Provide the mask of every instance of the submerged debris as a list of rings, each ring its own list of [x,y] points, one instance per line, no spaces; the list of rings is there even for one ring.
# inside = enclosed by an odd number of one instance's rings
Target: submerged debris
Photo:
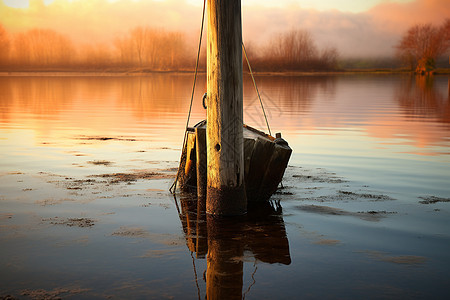
[[[32,299],[37,299],[52,300],[61,299],[64,297],[62,296],[68,297],[77,294],[89,291],[91,289],[73,288],[56,288],[52,290],[36,289],[38,290],[23,290],[21,293],[22,296],[28,296]],[[10,299],[14,299],[16,298],[12,298]]]
[[[434,204],[440,202],[450,202],[450,198],[444,198],[433,196],[430,196],[426,197],[418,197],[424,200],[420,201],[419,202],[419,203],[424,204]]]
[[[11,219],[13,216],[13,214],[11,213],[0,213],[0,220],[7,219]]]
[[[56,225],[65,225],[71,227],[78,227],[83,228],[90,227],[94,226],[96,221],[92,219],[88,218],[69,218],[67,219],[63,218],[56,217],[52,218],[42,219],[43,222],[49,222],[49,224]]]
[[[345,211],[345,210],[327,206],[311,205],[303,205],[296,207],[303,211],[321,214],[329,215],[344,216],[348,216],[357,217],[364,220],[369,221],[378,221],[382,218],[387,214],[392,214],[396,212],[376,211],[359,212],[355,212]]]
[[[15,296],[8,295],[4,295],[6,296],[0,296],[0,300],[17,300],[18,298],[13,297]]]
[[[77,139],[84,140],[89,140],[106,141],[110,140],[127,141],[137,141],[137,140],[133,138],[117,137],[112,137],[94,136],[82,136]]]
[[[314,244],[319,245],[328,245],[332,246],[333,245],[337,245],[341,243],[339,240],[329,239],[319,239],[319,240],[314,242]]]
[[[381,194],[362,193],[358,193],[349,191],[339,190],[334,190],[332,194],[319,196],[315,197],[303,197],[297,199],[304,201],[313,201],[322,203],[325,202],[331,202],[340,201],[345,202],[363,200],[361,199],[367,200],[371,202],[384,201],[391,201],[396,199],[389,196]],[[311,188],[305,188],[308,190],[321,189],[317,187]],[[309,193],[305,191],[305,194],[312,194],[311,190]]]
[[[92,161],[87,161],[87,163],[95,165],[101,165],[108,166],[112,164],[113,164],[113,162],[105,160],[96,160]]]
[[[125,182],[137,181],[139,179],[166,179],[175,177],[175,175],[171,174],[156,172],[138,171],[140,172],[130,173],[115,173],[109,174],[91,175],[88,177],[98,177],[105,178],[109,179],[109,183],[114,184],[114,183]]]
[[[66,202],[73,202],[77,200],[70,198],[48,198],[46,199],[35,201],[36,204],[43,206],[47,206],[60,204]]]
[[[280,189],[275,192],[273,193],[276,195],[294,195],[294,193],[286,191],[281,191]]]
[[[158,250],[160,249],[157,249],[153,250],[149,250],[147,251],[142,255],[138,257],[143,258],[166,258],[170,256],[174,256],[179,255],[179,254],[181,251],[181,249],[164,249]]]
[[[129,237],[137,237],[142,238],[149,237],[150,235],[150,233],[148,231],[141,227],[131,227],[123,226],[119,228],[119,229],[112,233],[112,235],[118,236]]]
[[[422,256],[410,255],[399,255],[397,256],[389,255],[386,253],[378,251],[360,251],[360,252],[368,254],[368,256],[374,259],[386,262],[388,262],[397,264],[412,265],[422,264],[426,262],[427,258]]]
[[[296,174],[292,175],[293,178],[297,178],[301,180],[302,181],[310,182],[329,183],[344,183],[348,181],[336,176],[332,176],[335,174],[331,174],[325,173],[324,174],[312,175],[308,175]],[[319,176],[322,175],[324,176]]]
[[[395,200],[395,199],[386,195],[363,193],[357,193],[348,191],[340,190],[339,189],[338,193],[344,195],[349,197],[347,198],[354,198],[356,199],[361,198],[370,199],[370,201],[384,201]]]

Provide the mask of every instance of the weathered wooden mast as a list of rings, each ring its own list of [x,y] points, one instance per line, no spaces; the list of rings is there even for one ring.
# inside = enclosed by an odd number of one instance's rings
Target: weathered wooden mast
[[[208,27],[207,50],[207,180],[207,192],[206,209],[208,213],[216,215],[241,215],[246,213],[247,203],[244,182],[243,117],[242,46],[241,0],[208,0]]]

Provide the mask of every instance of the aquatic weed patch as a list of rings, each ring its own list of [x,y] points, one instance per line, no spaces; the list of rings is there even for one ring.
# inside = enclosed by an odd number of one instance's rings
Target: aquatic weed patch
[[[90,289],[76,288],[56,288],[52,290],[37,289],[35,290],[25,290],[21,291],[21,295],[30,297],[32,299],[44,299],[48,300],[52,299],[62,299],[66,297],[70,297],[75,295],[78,294],[90,291]],[[10,299],[14,299],[16,298],[12,298]]]
[[[325,215],[342,216],[346,216],[357,217],[363,220],[368,221],[376,221],[374,222],[380,221],[380,219],[385,217],[388,214],[392,214],[396,212],[378,211],[369,211],[365,212],[363,211],[353,212],[328,206],[312,205],[303,205],[296,208],[300,210],[307,212]]]
[[[174,177],[176,175],[166,173],[150,171],[138,171],[131,173],[113,173],[109,174],[91,175],[88,177],[96,177],[103,178],[107,179],[110,184],[114,184],[122,182],[129,182],[136,181],[142,179],[148,180],[149,179],[169,179]]]
[[[69,227],[73,227],[88,228],[93,227],[95,224],[96,220],[95,220],[88,218],[63,218],[55,217],[53,218],[48,218],[42,219],[42,222],[48,222],[49,224],[56,225],[64,225]]]
[[[450,198],[444,198],[433,196],[430,196],[426,197],[419,197],[419,198],[424,200],[420,201],[419,202],[419,203],[424,204],[434,204],[440,202],[450,202]]]
[[[351,192],[352,191],[339,190],[338,193],[345,196],[350,199],[367,199],[370,201],[386,201],[395,200],[395,199],[386,195],[380,194],[361,193]]]
[[[109,165],[113,164],[113,162],[105,160],[95,160],[91,161],[87,161],[87,163],[95,165],[111,166]]]

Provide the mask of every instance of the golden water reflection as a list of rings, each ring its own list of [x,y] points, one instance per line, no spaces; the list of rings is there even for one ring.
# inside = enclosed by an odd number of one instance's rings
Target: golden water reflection
[[[450,127],[450,105],[446,77],[403,77],[301,76],[257,76],[257,81],[273,131],[282,131],[298,137],[300,131],[316,131],[325,128],[356,128],[371,137],[385,140],[396,139],[400,136],[408,138],[414,146],[423,148],[432,145],[444,145],[448,142]],[[87,135],[132,133],[145,134],[152,130],[162,130],[167,140],[178,141],[186,121],[193,81],[192,74],[150,74],[146,76],[46,76],[0,77],[0,122],[3,127],[19,127],[35,131],[39,137],[47,139],[57,129],[72,130],[73,134],[81,132]],[[250,78],[244,76],[244,122],[266,131],[262,111]],[[205,118],[205,112],[201,104],[201,98],[206,89],[206,78],[202,73],[198,78],[191,118],[191,125]]]
[[[206,299],[242,299],[243,294],[243,272],[244,262],[255,261],[272,264],[277,263],[287,265],[291,263],[288,241],[280,204],[275,202],[269,202],[254,204],[248,208],[248,212],[246,216],[234,218],[220,218],[205,214],[204,208],[194,195],[182,194],[179,200],[175,199],[186,240],[187,246],[191,252],[195,254],[198,259],[207,259],[206,283]]]

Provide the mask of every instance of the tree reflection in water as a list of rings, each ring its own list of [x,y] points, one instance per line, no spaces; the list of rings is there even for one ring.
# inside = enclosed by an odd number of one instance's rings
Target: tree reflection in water
[[[244,262],[252,258],[258,261],[271,264],[276,263],[287,265],[291,263],[288,241],[282,215],[282,208],[278,202],[267,202],[254,204],[249,203],[248,212],[245,216],[221,218],[206,214],[202,202],[197,200],[196,195],[186,194],[181,194],[179,199],[175,200],[189,250],[199,259],[207,258],[206,285],[206,299],[243,299],[243,272]]]
[[[397,92],[397,100],[406,117],[413,120],[422,120],[428,118],[436,118],[437,121],[447,127],[450,123],[450,79],[449,82],[449,95],[446,95],[435,86],[435,76],[418,76],[412,76],[400,86]]]

